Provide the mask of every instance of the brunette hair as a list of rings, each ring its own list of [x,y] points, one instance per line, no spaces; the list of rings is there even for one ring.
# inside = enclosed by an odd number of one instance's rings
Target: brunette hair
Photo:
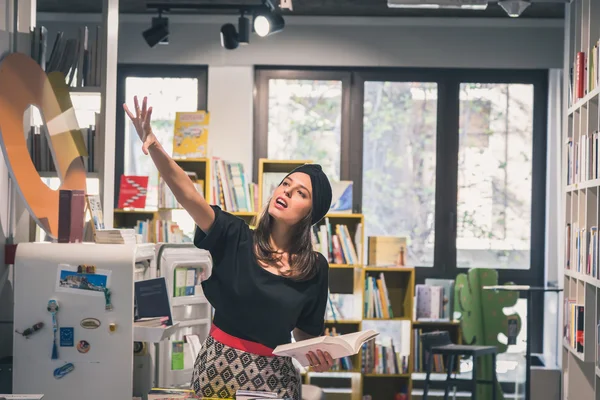
[[[297,281],[309,280],[317,274],[318,264],[318,256],[313,249],[311,229],[312,225],[312,212],[308,212],[307,215],[292,227],[291,237],[293,238],[290,249],[288,249],[290,271],[283,275]],[[281,257],[276,250],[272,248],[270,239],[271,229],[274,219],[268,212],[268,206],[265,206],[255,225],[256,227],[254,232],[255,244],[254,249],[257,260],[267,264],[273,264],[279,261]]]

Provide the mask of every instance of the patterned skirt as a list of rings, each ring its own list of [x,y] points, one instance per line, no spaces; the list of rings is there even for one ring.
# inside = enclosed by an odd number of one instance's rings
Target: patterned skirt
[[[231,347],[220,342],[209,335],[203,345],[196,360],[191,383],[193,389],[198,397],[211,398],[235,398],[235,394],[238,389],[258,391],[276,392],[280,398],[292,400],[301,400],[301,381],[299,373],[294,366],[290,357],[272,356],[263,356],[250,353]]]

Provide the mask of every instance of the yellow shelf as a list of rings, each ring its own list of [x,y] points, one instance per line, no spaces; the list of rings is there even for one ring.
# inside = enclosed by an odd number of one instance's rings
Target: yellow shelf
[[[341,269],[349,269],[362,268],[362,265],[341,264],[330,264],[329,266],[330,268]]]
[[[414,267],[368,267],[368,266],[363,268],[367,272],[397,272],[414,273]]]
[[[185,162],[194,163],[205,163],[210,161],[210,159],[208,158],[174,158],[173,160],[177,163]]]
[[[364,214],[356,213],[328,213],[327,215],[326,213],[326,218],[333,219],[338,218],[342,218],[346,219],[351,218],[362,218]]]

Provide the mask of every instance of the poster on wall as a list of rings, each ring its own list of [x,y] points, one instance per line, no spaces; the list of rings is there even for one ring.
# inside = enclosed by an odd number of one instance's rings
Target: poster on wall
[[[110,287],[110,270],[94,269],[93,273],[86,272],[86,269],[80,266],[76,266],[65,264],[59,264],[57,272],[55,291],[60,292],[64,292],[82,295],[86,295],[104,297],[104,289]]]

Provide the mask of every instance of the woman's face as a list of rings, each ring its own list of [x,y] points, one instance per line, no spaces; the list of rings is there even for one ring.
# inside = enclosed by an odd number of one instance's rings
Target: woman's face
[[[312,186],[310,177],[306,174],[301,172],[297,172],[286,177],[280,185],[274,191],[269,204],[268,211],[271,216],[279,221],[291,226],[302,220],[312,210]]]

